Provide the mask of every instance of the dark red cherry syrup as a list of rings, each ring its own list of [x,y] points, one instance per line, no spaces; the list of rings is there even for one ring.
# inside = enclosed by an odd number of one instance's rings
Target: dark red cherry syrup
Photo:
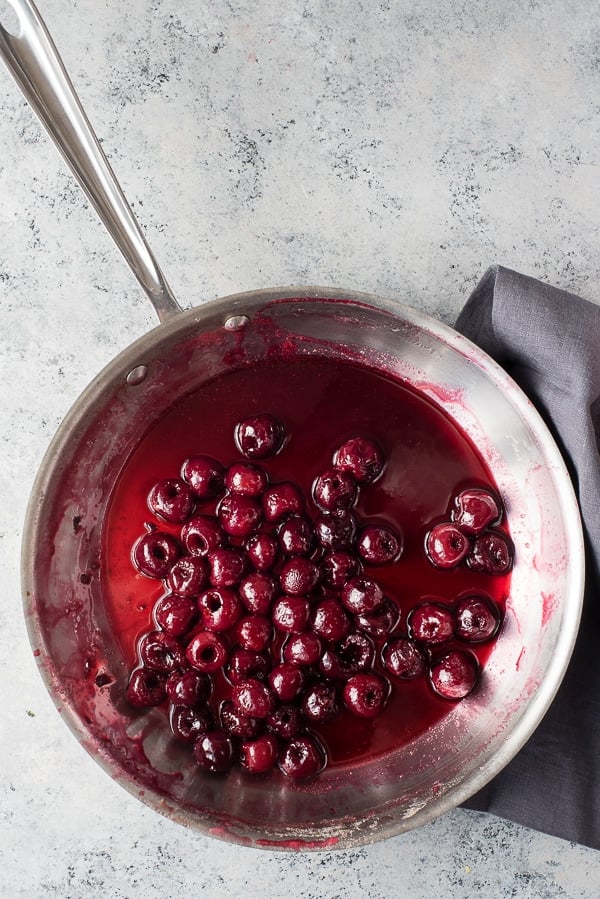
[[[466,680],[485,677],[485,662],[497,633],[509,587],[513,550],[496,485],[476,448],[439,407],[409,386],[355,364],[324,358],[298,357],[245,368],[222,375],[177,403],[144,436],[125,465],[109,504],[103,537],[103,588],[111,623],[127,666],[140,667],[140,647],[148,657],[175,659],[167,693],[161,701],[161,673],[132,678],[142,700],[165,707],[165,725],[192,742],[197,763],[208,770],[226,771],[236,753],[241,766],[260,773],[277,764],[284,774],[301,777],[315,774],[324,765],[354,764],[402,746],[431,727],[451,710]],[[207,708],[193,713],[183,704],[167,713],[168,700],[190,660],[200,665],[216,656]],[[169,540],[139,540],[154,529],[177,539],[183,555],[211,544],[211,554],[198,569],[180,561],[169,581],[147,574],[170,554]],[[183,637],[191,602],[196,603],[199,622],[237,613],[238,621],[225,632],[198,637],[198,623]],[[192,585],[184,599],[158,603],[173,583],[203,582],[195,599]],[[190,501],[178,478],[197,486],[191,524],[180,521]],[[377,582],[365,597],[343,585],[362,576]],[[147,633],[161,631],[161,620],[174,634],[149,651]],[[247,571],[239,579],[229,555],[242,545]],[[283,601],[264,584],[281,573],[288,598]],[[430,623],[427,602],[450,611]],[[184,662],[169,640],[191,647]],[[220,524],[226,530],[225,551],[213,532]],[[284,744],[280,733],[294,733],[301,715],[300,733]],[[301,677],[288,669],[306,656]],[[275,608],[273,636],[269,644],[269,616]],[[224,576],[224,585],[212,586],[205,579]],[[231,659],[219,668],[222,644]],[[253,725],[242,719],[245,702]],[[447,621],[456,611],[458,631]],[[165,520],[155,512],[168,507]],[[281,560],[270,568],[273,553]]]

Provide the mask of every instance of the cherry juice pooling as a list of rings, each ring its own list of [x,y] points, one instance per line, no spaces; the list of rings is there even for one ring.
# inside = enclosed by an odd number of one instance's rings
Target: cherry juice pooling
[[[189,597],[166,606],[185,634],[176,637],[185,651],[208,620],[207,652],[233,655],[215,674],[207,715],[221,734],[221,704],[254,699],[260,714],[255,747],[231,738],[249,765],[266,766],[266,759],[300,757],[313,774],[322,747],[328,765],[354,764],[405,744],[440,720],[465,693],[473,689],[498,632],[510,582],[511,545],[500,499],[489,470],[468,438],[437,405],[407,385],[353,363],[325,358],[300,357],[248,367],[222,375],[179,401],[141,439],[122,471],[109,505],[103,536],[103,588],[111,624],[127,666],[140,667],[139,648],[149,632],[157,632],[165,621],[165,581],[142,574],[131,553],[145,534],[158,532],[175,541],[184,557],[213,540],[201,565],[179,561],[168,583],[191,583]],[[288,706],[306,710],[298,744],[287,750],[269,722],[269,672],[295,655],[285,646],[307,635],[315,661],[301,667],[296,696],[290,679],[282,686]],[[355,579],[374,582],[377,599],[370,610],[369,601],[351,587]],[[212,748],[223,766],[230,750],[220,735]],[[210,771],[211,745],[206,739],[195,754]],[[182,473],[192,492],[193,509],[188,492],[179,487],[184,462],[201,459]],[[251,685],[241,692],[232,682],[232,666],[242,667],[236,676]],[[443,628],[429,614],[428,604],[442,608]],[[307,733],[316,735],[317,753],[302,744]],[[188,667],[191,650],[183,662],[176,650],[173,666]],[[219,526],[226,529],[224,542],[214,535]],[[453,616],[461,612],[457,635]],[[169,485],[157,496],[157,484]]]

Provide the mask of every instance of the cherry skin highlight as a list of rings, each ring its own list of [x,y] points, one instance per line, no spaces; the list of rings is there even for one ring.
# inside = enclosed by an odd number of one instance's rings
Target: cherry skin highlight
[[[187,633],[198,617],[197,607],[193,598],[171,594],[160,598],[154,609],[154,618],[158,627],[172,637],[180,637]]]
[[[352,551],[355,541],[357,529],[356,519],[350,512],[339,512],[330,514],[326,513],[317,517],[314,524],[315,533],[318,541],[323,548],[333,551]]]
[[[135,566],[140,572],[148,577],[160,579],[167,576],[171,568],[181,553],[181,547],[175,538],[167,533],[153,530],[140,538],[133,548],[132,555]]]
[[[501,618],[498,608],[490,598],[482,595],[471,595],[461,598],[454,609],[455,633],[461,639],[470,643],[484,642],[494,637],[500,628]]]
[[[279,757],[279,767],[283,774],[295,780],[300,780],[316,776],[326,765],[326,756],[324,750],[314,737],[307,735],[301,735],[289,741],[282,751]]]
[[[358,495],[358,487],[353,477],[346,472],[333,468],[319,475],[313,486],[313,497],[316,504],[322,511],[332,513],[347,511],[354,506]]]
[[[142,667],[137,667],[131,674],[125,695],[128,702],[132,705],[139,708],[150,707],[156,706],[162,703],[165,697],[165,679],[155,671]]]
[[[453,522],[466,534],[478,534],[488,527],[499,523],[502,516],[502,509],[500,501],[491,491],[479,488],[469,488],[462,491],[455,497],[451,517]]]
[[[414,641],[406,638],[397,638],[386,644],[382,651],[382,658],[385,669],[390,674],[402,679],[410,679],[418,677],[424,673],[426,666],[426,658],[424,653]]]
[[[345,583],[341,592],[341,600],[344,606],[351,612],[357,615],[362,615],[369,614],[373,612],[382,605],[384,598],[383,590],[379,583],[370,577],[364,576],[358,576]]]
[[[249,563],[257,572],[266,572],[271,570],[274,566],[278,552],[278,541],[274,535],[265,532],[261,532],[251,537],[246,544],[246,556]]]
[[[235,442],[240,452],[249,459],[266,459],[276,454],[281,447],[284,437],[284,430],[280,423],[270,414],[263,414],[242,420],[235,428]]]
[[[183,705],[173,705],[170,709],[169,723],[174,736],[183,742],[194,743],[197,739],[214,728],[214,717],[208,706],[201,709]]]
[[[227,660],[228,652],[228,646],[224,639],[213,631],[201,631],[192,638],[186,649],[186,658],[190,665],[195,669],[204,673],[211,674],[221,669]]]
[[[235,703],[231,700],[224,700],[219,711],[219,718],[222,726],[230,735],[239,739],[254,739],[260,735],[264,729],[263,722],[258,718],[240,712]]]
[[[343,692],[343,699],[346,706],[352,714],[362,718],[373,718],[381,713],[385,704],[389,690],[388,684],[383,678],[373,673],[359,673],[350,678],[345,685]]]
[[[410,613],[407,620],[410,636],[414,639],[423,643],[434,645],[449,641],[453,637],[455,626],[453,613],[451,609],[436,602],[429,601],[416,606]]]
[[[509,571],[513,566],[514,549],[509,537],[500,531],[489,531],[479,535],[475,540],[472,548],[466,558],[466,563],[471,570],[483,572],[492,575],[502,575]]]
[[[182,597],[192,597],[198,595],[207,583],[208,577],[208,568],[205,560],[198,556],[181,556],[171,567],[165,579],[167,587],[176,595]]]
[[[221,546],[227,539],[225,533],[220,526],[216,517],[207,515],[198,515],[187,522],[182,529],[181,536],[184,547],[190,555],[204,557]]]
[[[382,473],[385,462],[384,455],[381,449],[373,440],[363,437],[355,437],[347,441],[339,447],[334,456],[334,466],[342,471],[350,473],[359,485],[372,484]]]
[[[240,765],[248,772],[254,774],[266,774],[275,767],[279,750],[279,743],[276,737],[271,734],[264,734],[254,740],[245,740],[240,743],[239,756]]]
[[[173,478],[160,481],[152,489],[148,497],[148,507],[158,518],[171,523],[182,523],[188,520],[194,509],[195,501],[193,493],[189,486],[180,478]]]
[[[466,556],[470,548],[469,540],[457,526],[451,522],[444,522],[434,526],[427,535],[425,545],[427,554],[432,564],[441,569],[455,568]]]
[[[281,482],[270,486],[264,493],[262,501],[264,518],[269,522],[278,522],[292,515],[302,513],[305,507],[305,500],[301,490],[294,482]]]
[[[224,479],[224,485],[230,494],[251,497],[258,497],[263,493],[268,483],[268,475],[265,469],[259,466],[248,463],[237,462],[231,465],[226,472]]]
[[[401,552],[401,543],[399,537],[390,528],[379,526],[369,526],[363,529],[357,540],[357,554],[365,564],[377,566],[391,563],[398,558]]]
[[[195,497],[202,501],[211,499],[223,492],[225,470],[223,465],[211,456],[199,455],[188,459],[182,464],[181,475],[183,480],[191,489]]]
[[[231,769],[235,761],[235,749],[231,737],[222,729],[216,729],[203,734],[194,744],[194,755],[196,762],[200,768],[213,773],[225,773]]]
[[[172,704],[180,706],[198,707],[208,701],[212,692],[212,682],[207,674],[188,668],[185,672],[174,671],[168,678],[165,686],[167,697]]]
[[[475,657],[459,650],[452,650],[432,665],[430,671],[430,679],[431,685],[436,693],[446,699],[456,701],[464,699],[474,688],[479,675],[479,670]]]

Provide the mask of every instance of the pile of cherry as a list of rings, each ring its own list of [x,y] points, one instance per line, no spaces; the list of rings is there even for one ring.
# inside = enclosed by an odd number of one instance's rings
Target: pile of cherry
[[[287,438],[281,425],[271,415],[260,415],[237,423],[234,440],[243,459],[226,468],[218,460],[201,454],[183,462],[181,476],[158,482],[149,493],[148,506],[158,521],[169,522],[170,530],[151,523],[132,549],[132,559],[140,574],[163,581],[165,590],[153,609],[155,629],[143,635],[138,646],[138,663],[131,674],[125,696],[133,706],[149,707],[168,702],[170,728],[177,739],[192,745],[196,763],[204,770],[222,774],[238,763],[249,772],[262,774],[277,766],[287,777],[304,778],[317,774],[327,763],[326,750],[313,728],[338,716],[343,708],[360,718],[373,718],[383,710],[395,683],[425,675],[436,694],[456,702],[474,688],[480,670],[474,653],[453,649],[434,657],[431,652],[451,639],[476,644],[495,637],[502,617],[494,601],[483,595],[467,596],[450,606],[426,600],[412,609],[400,634],[398,607],[366,569],[396,561],[402,553],[402,536],[388,527],[358,523],[352,511],[360,490],[379,478],[385,465],[380,448],[368,438],[350,438],[334,453],[331,467],[315,478],[311,500],[318,513],[310,515],[308,497],[291,481],[272,483],[263,461],[283,450]],[[500,501],[490,492],[475,487],[456,496],[450,521],[433,525],[426,538],[425,549],[432,564],[446,569],[462,563],[494,575],[505,572],[512,563],[512,548],[505,534],[496,528],[503,514]]]

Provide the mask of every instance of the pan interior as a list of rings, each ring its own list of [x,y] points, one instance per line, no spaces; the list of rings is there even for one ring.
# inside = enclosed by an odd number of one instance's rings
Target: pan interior
[[[357,845],[423,824],[472,795],[517,752],[544,713],[564,673],[579,622],[583,569],[580,530],[574,497],[560,457],[540,419],[508,378],[485,356],[448,329],[411,311],[368,298],[321,292],[298,295],[268,292],[230,298],[186,313],[137,342],[106,368],[73,408],[48,451],[31,500],[24,545],[25,606],[32,644],[51,694],[85,748],[129,790],[160,811],[188,825],[226,839],[275,847],[310,848]],[[299,786],[233,772],[226,778],[205,777],[190,761],[188,752],[167,739],[162,712],[135,713],[121,700],[128,670],[111,632],[100,586],[101,543],[104,514],[122,467],[143,434],[180,398],[229,370],[286,354],[292,345],[295,355],[317,355],[367,366],[411,385],[441,406],[478,447],[506,501],[517,557],[504,629],[487,662],[486,688],[456,706],[447,717],[408,747],[360,766],[326,770],[314,785]]]

